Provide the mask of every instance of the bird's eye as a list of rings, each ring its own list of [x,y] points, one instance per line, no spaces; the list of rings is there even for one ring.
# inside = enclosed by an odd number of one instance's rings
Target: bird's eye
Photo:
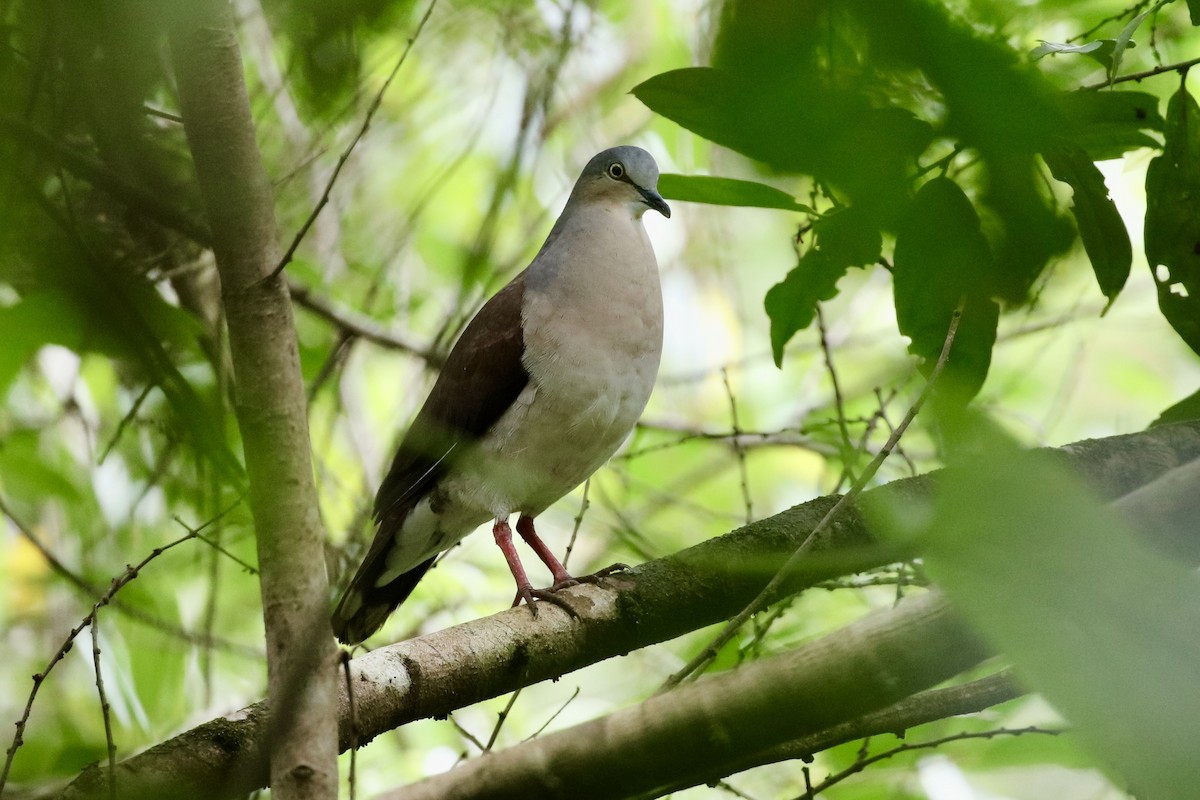
[[[625,174],[625,170],[622,164],[618,162],[611,163],[607,170],[609,176],[615,179],[621,179]]]

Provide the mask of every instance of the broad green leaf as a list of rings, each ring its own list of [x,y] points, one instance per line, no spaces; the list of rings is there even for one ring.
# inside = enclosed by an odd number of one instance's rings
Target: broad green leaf
[[[924,539],[925,560],[931,576],[966,616],[1072,724],[1083,744],[1123,777],[1136,796],[1161,800],[1191,798],[1200,782],[1200,762],[1195,753],[1196,720],[1200,718],[1197,666],[1200,662],[1200,579],[1189,566],[1173,561],[1134,536],[1123,519],[1051,461],[1037,454],[1022,453],[998,434],[988,433],[974,445],[988,457],[950,468],[940,480],[934,518]]]
[[[1200,353],[1200,216],[1196,207],[1200,193],[1200,107],[1182,85],[1168,103],[1163,154],[1153,159],[1147,169],[1146,184],[1147,205],[1144,232],[1146,259],[1156,281],[1160,311],[1193,351]]]
[[[811,208],[796,201],[790,194],[771,186],[751,181],[705,176],[687,176],[667,173],[659,176],[658,189],[665,199],[720,205],[777,209],[812,213]]]
[[[826,214],[814,223],[817,248],[836,261],[853,266],[864,266],[875,263],[880,259],[882,250],[882,237],[878,224],[868,215],[853,206]]]
[[[57,344],[76,350],[80,349],[84,337],[85,315],[68,294],[50,290],[42,290],[28,295],[13,305],[0,309],[0,339],[4,340],[0,352],[0,397],[5,394],[9,385],[19,371],[41,347],[47,344]]]
[[[782,365],[783,348],[794,335],[812,323],[818,303],[836,296],[836,284],[849,268],[848,264],[835,261],[818,249],[813,249],[803,257],[781,282],[774,286],[767,292],[764,303],[766,312],[770,320],[770,333],[773,356],[777,367]]]
[[[23,430],[11,433],[0,440],[0,488],[15,497],[48,499],[55,496],[71,503],[80,503],[81,495],[74,483],[54,466],[41,449],[37,431]]]
[[[833,91],[818,80],[803,80],[803,66],[795,65],[797,72],[787,72],[786,64],[772,76],[718,68],[686,68],[660,74],[635,87],[631,92],[651,110],[715,143],[728,147],[783,172],[813,174],[834,187],[853,203],[891,209],[906,193],[916,157],[924,150],[933,135],[931,125],[896,107],[876,107],[866,95],[847,90]]]
[[[980,390],[987,373],[998,320],[998,307],[991,299],[992,257],[973,206],[956,183],[947,178],[935,178],[921,188],[904,217],[896,237],[893,278],[897,320],[900,332],[911,340],[908,350],[922,359],[921,369],[928,375],[942,351],[953,314],[961,301],[967,301],[953,347],[941,379],[944,385],[942,395],[966,403]]]
[[[771,344],[776,365],[781,366],[783,348],[795,333],[808,327],[813,321],[818,303],[836,296],[836,284],[850,267],[871,264],[881,258],[882,238],[878,227],[867,214],[852,207],[828,214],[814,223],[815,245],[787,275],[784,280],[770,289],[766,295],[765,306],[771,325]]]
[[[1190,16],[1190,20],[1193,26],[1200,26],[1200,0],[1187,0],[1188,7]]]
[[[1108,193],[1103,176],[1085,152],[1076,146],[1064,143],[1047,151],[1043,156],[1054,178],[1071,186],[1073,191],[1072,209],[1083,244],[1091,262],[1099,287],[1111,305],[1120,292],[1129,276],[1132,260],[1132,247],[1123,221]]]
[[[1070,124],[1070,130],[1064,135],[1088,152],[1094,161],[1120,157],[1124,152],[1142,147],[1158,148],[1161,144],[1142,131],[1148,130],[1162,131],[1163,120],[1158,110],[1158,98],[1145,92],[1104,91],[1100,92],[1065,92],[1060,99],[1063,114]]]

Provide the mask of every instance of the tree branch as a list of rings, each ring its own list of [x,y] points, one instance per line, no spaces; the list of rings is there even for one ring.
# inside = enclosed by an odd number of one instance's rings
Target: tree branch
[[[337,797],[336,680],[334,652],[327,615],[328,590],[323,551],[324,535],[318,514],[307,424],[307,409],[287,283],[270,273],[278,262],[279,251],[271,188],[257,146],[231,8],[222,0],[197,0],[179,8],[169,33],[185,128],[208,218],[221,283],[234,370],[237,411],[250,487],[249,504],[254,517],[268,655],[268,693],[277,712],[271,716],[268,743],[273,791],[284,800]],[[138,794],[121,783],[121,797]]]
[[[730,751],[753,752],[820,731],[894,702],[948,678],[986,658],[989,652],[937,593],[929,592],[867,617],[792,652],[763,659],[648,699],[637,706],[464,763],[451,771],[381,796],[378,800],[438,800],[449,797],[495,800],[517,797],[614,800],[652,789],[685,775],[701,773],[711,764],[727,759]]]
[[[592,586],[575,587],[563,593],[580,615],[578,622],[550,607],[534,621],[525,609],[515,609],[374,651],[353,661],[357,736],[360,743],[416,719],[440,715],[723,620],[745,607],[838,499],[823,497],[610,579],[619,591]],[[169,796],[176,800],[232,798],[267,784],[267,769],[262,754],[266,709],[261,703],[204,724],[119,764],[120,786],[131,796]],[[1159,427],[1140,433],[1081,442],[1043,454],[1082,476],[1102,498],[1119,497],[1200,456],[1200,421]],[[780,590],[781,597],[828,578],[885,564],[896,558],[896,551],[874,545],[859,514],[851,506]],[[864,499],[893,495],[915,503],[928,497],[938,477],[934,474],[900,480],[864,493]],[[104,769],[93,768],[76,779],[63,798],[103,797]],[[347,748],[352,740],[345,698],[341,705],[341,747]]]

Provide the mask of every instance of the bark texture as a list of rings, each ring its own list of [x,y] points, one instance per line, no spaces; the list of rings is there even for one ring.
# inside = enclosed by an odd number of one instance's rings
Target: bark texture
[[[283,276],[270,277],[280,257],[271,189],[257,145],[230,5],[222,0],[195,0],[178,6],[170,28],[171,50],[186,132],[211,231],[211,242],[220,275],[235,379],[236,411],[244,446],[250,505],[255,525],[267,643],[269,696],[273,707],[284,711],[272,716],[266,729],[274,797],[285,798],[336,798],[336,670],[327,617],[327,580],[311,459],[306,404],[289,296]],[[135,782],[127,788],[122,782],[122,796],[142,795]],[[204,755],[175,751],[185,760]]]

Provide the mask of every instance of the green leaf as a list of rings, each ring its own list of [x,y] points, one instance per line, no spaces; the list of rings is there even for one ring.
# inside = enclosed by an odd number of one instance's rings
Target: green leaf
[[[1200,661],[1200,581],[1189,566],[1171,560],[1133,535],[1121,518],[1052,461],[1037,454],[1022,453],[994,431],[974,441],[974,449],[988,456],[949,468],[940,480],[933,521],[924,539],[925,561],[933,578],[970,622],[1016,665],[1030,686],[1045,696],[1071,722],[1084,745],[1122,775],[1136,796],[1150,798],[1189,798],[1200,783],[1200,762],[1195,753],[1196,720],[1200,718],[1200,692],[1196,691],[1196,666]]]
[[[1145,217],[1144,239],[1147,262],[1155,277],[1160,309],[1166,319],[1194,352],[1200,353],[1200,216],[1196,205],[1200,192],[1200,109],[1182,84],[1168,104],[1163,154],[1153,159],[1147,169],[1146,184],[1147,207]]]
[[[935,178],[921,188],[904,217],[896,237],[893,278],[897,320],[900,332],[911,340],[908,350],[922,359],[921,370],[928,375],[942,351],[953,314],[961,301],[966,301],[955,341],[941,379],[940,395],[964,403],[977,394],[987,374],[998,321],[998,306],[990,299],[993,274],[993,260],[976,212],[962,190],[949,178]]]
[[[770,334],[773,357],[777,367],[781,366],[784,345],[799,331],[809,326],[814,319],[817,303],[837,296],[836,284],[849,268],[848,264],[836,261],[818,249],[813,249],[808,252],[788,274],[783,281],[774,286],[767,292],[764,303],[770,322]]]
[[[1127,91],[1106,91],[1102,92],[1065,92],[1060,97],[1063,116],[1070,121],[1071,129],[1065,135],[1089,154],[1094,161],[1117,158],[1127,151],[1143,147],[1159,148],[1160,143],[1142,131],[1146,130],[1161,131],[1164,123],[1158,109],[1158,97],[1147,93]]]
[[[814,223],[815,244],[783,281],[771,288],[765,297],[765,307],[771,323],[771,344],[776,366],[781,366],[783,348],[797,332],[808,327],[814,319],[818,303],[833,298],[837,293],[836,284],[850,267],[867,265],[878,261],[881,255],[882,237],[878,226],[869,215],[853,207],[829,213]]]
[[[1200,26],[1200,0],[1187,0],[1188,7],[1190,16],[1190,20],[1193,26]]]
[[[58,344],[78,351],[84,338],[85,314],[68,294],[52,290],[43,290],[29,294],[13,305],[0,309],[0,336],[4,343],[0,350],[0,398],[5,394],[9,385],[23,366],[46,344]]]
[[[1152,6],[1136,16],[1120,31],[1114,43],[1114,49],[1111,62],[1108,66],[1108,73],[1110,84],[1117,74],[1124,56],[1124,52],[1131,43],[1131,38],[1146,18],[1158,10],[1164,5],[1173,0],[1160,0]]]
[[[1116,43],[1116,39],[1104,39],[1090,42],[1083,45],[1071,45],[1041,40],[1041,44],[1030,52],[1031,59],[1037,60],[1047,55],[1056,54],[1083,54],[1099,62],[1107,69],[1111,68]],[[1126,41],[1126,49],[1136,46],[1134,42]]]
[[[20,430],[7,435],[0,443],[0,486],[14,497],[47,499],[51,497],[61,498],[69,503],[79,503],[82,497],[75,485],[61,472],[54,467],[42,450],[38,432],[30,430]]]
[[[849,207],[825,215],[814,223],[816,243],[820,250],[836,261],[853,266],[864,266],[877,262],[882,255],[882,238],[879,226],[869,215],[854,207]]]
[[[658,187],[661,194],[667,199],[718,205],[775,209],[813,213],[810,207],[796,201],[790,194],[771,186],[751,181],[705,176],[687,176],[667,173],[660,175]]]
[[[1162,412],[1156,420],[1150,424],[1150,428],[1173,423],[1200,419],[1200,389],[1198,391],[1171,406]]]
[[[1073,191],[1072,211],[1084,246],[1101,290],[1111,305],[1120,292],[1129,276],[1132,260],[1132,247],[1123,221],[1108,193],[1103,176],[1089,157],[1081,148],[1067,143],[1063,143],[1045,152],[1043,156],[1054,178],[1071,186]]]

